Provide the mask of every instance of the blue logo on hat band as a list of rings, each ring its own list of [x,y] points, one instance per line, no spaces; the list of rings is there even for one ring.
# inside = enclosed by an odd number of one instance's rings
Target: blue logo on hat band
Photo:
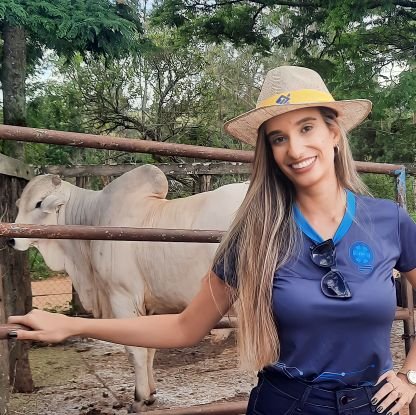
[[[286,95],[281,95],[277,98],[276,103],[276,104],[281,105],[287,104],[290,100],[290,93]]]

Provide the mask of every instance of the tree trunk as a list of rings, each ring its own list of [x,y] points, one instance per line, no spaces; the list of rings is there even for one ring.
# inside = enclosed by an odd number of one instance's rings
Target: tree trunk
[[[25,89],[26,71],[26,40],[25,31],[23,27],[11,25],[5,22],[3,28],[3,53],[1,78],[3,93],[3,102],[4,124],[20,126],[26,126],[26,93]],[[10,156],[14,157],[23,161],[24,157],[24,144],[16,142],[10,142],[5,146]]]
[[[6,246],[6,240],[0,238],[0,274],[3,278],[5,310],[7,316],[14,314],[24,314],[30,311],[32,307],[32,298],[30,280],[28,269],[27,253],[16,251]],[[11,347],[9,348],[10,360],[9,372],[12,389],[17,392],[24,392],[28,393],[33,391],[33,384],[28,357],[28,352],[30,345],[26,342],[10,342]],[[0,213],[4,222],[13,222],[17,214],[15,203],[27,181],[23,179],[16,178],[4,175],[0,175]]]

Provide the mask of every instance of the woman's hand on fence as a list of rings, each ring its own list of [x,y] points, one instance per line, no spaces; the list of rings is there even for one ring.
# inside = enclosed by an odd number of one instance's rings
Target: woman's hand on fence
[[[22,324],[32,329],[33,330],[17,330],[9,333],[9,337],[17,338],[19,340],[31,340],[52,343],[58,343],[63,341],[76,333],[73,330],[73,323],[75,319],[58,313],[51,313],[35,309],[25,315],[21,316],[10,316],[7,323],[14,324]]]
[[[384,373],[378,380],[377,385],[384,380],[387,381],[374,396],[371,402],[375,405],[378,413],[384,412],[388,409],[387,415],[393,415],[398,414],[403,407],[411,402],[416,393],[416,387],[403,380],[392,370]]]

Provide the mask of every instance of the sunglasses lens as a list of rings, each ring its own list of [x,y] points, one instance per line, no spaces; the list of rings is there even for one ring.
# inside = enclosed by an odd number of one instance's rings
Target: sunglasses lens
[[[333,242],[329,240],[322,243],[311,248],[311,258],[314,263],[319,266],[324,267],[331,267],[335,265],[335,248]]]
[[[333,298],[351,298],[351,293],[348,285],[339,271],[336,270],[336,263],[335,246],[331,238],[317,245],[312,246],[310,249],[311,259],[314,264],[324,268],[332,268],[329,272],[322,277],[321,282],[321,290],[325,296]]]
[[[321,283],[321,287],[322,291],[327,297],[331,297],[350,298],[351,294],[349,287],[340,273],[335,271],[330,271],[322,278]]]

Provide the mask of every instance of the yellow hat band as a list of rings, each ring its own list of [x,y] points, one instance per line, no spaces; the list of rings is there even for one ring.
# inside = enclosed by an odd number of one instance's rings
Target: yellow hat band
[[[331,102],[335,101],[331,94],[329,93],[311,89],[305,89],[301,90],[295,90],[281,93],[270,97],[260,102],[256,107],[259,108],[276,105],[284,105],[307,104],[316,103]]]

